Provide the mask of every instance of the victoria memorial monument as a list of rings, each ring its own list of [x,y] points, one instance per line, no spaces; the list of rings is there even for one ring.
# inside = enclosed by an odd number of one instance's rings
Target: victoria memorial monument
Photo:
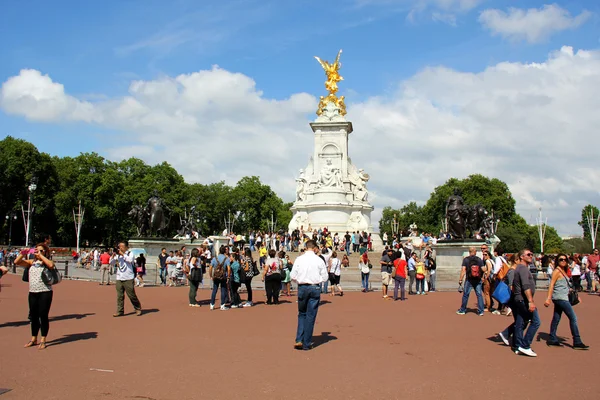
[[[373,233],[371,225],[371,214],[373,207],[369,202],[369,193],[367,189],[367,183],[370,177],[365,171],[354,166],[348,154],[348,139],[353,130],[352,123],[346,120],[346,107],[343,96],[337,96],[338,87],[337,83],[344,79],[339,75],[341,49],[334,62],[330,63],[315,57],[325,71],[327,79],[325,85],[329,95],[320,97],[316,120],[310,124],[314,134],[314,150],[306,168],[299,171],[299,175],[296,179],[296,198],[292,208],[293,216],[288,230],[327,227],[330,232],[362,231]],[[381,240],[378,235],[372,235],[373,245],[381,245]]]

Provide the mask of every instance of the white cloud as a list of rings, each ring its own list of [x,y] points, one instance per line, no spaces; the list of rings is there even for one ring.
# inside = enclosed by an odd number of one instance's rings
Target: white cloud
[[[579,233],[577,225],[582,202],[599,203],[600,174],[597,169],[597,131],[600,124],[600,97],[600,51],[585,51],[564,47],[540,63],[500,63],[477,73],[466,73],[442,67],[427,68],[401,83],[390,96],[370,98],[361,103],[349,104],[348,115],[356,130],[350,135],[349,149],[353,162],[371,174],[369,185],[376,210],[375,220],[385,205],[399,206],[413,200],[426,201],[433,189],[451,177],[463,178],[476,172],[508,182],[517,203],[517,210],[528,220],[541,206],[552,224],[564,234]],[[190,181],[211,182],[223,179],[232,184],[245,175],[258,175],[286,200],[291,200],[295,191],[294,175],[305,166],[312,151],[313,135],[308,125],[307,115],[313,115],[317,102],[314,96],[304,93],[294,94],[285,99],[267,99],[249,76],[215,67],[209,70],[146,81],[132,81],[127,96],[87,103],[66,93],[62,85],[34,70],[25,70],[3,83],[0,95],[0,106],[5,112],[37,121],[83,121],[122,131],[122,146],[104,150],[108,158],[138,156],[151,163],[167,160]]]
[[[525,40],[530,43],[536,43],[545,40],[555,33],[569,29],[575,29],[587,21],[591,15],[590,11],[585,10],[576,16],[571,16],[568,10],[562,8],[555,4],[550,5],[545,5],[539,9],[531,8],[526,10],[517,8],[509,8],[508,12],[496,9],[489,9],[482,11],[479,17],[480,23],[494,34],[513,40]]]
[[[434,21],[446,23],[452,26],[456,26],[458,15],[466,13],[480,5],[485,0],[356,0],[356,7],[374,6],[379,7],[385,7],[399,11],[408,11],[407,20],[415,22],[421,16],[425,15]]]

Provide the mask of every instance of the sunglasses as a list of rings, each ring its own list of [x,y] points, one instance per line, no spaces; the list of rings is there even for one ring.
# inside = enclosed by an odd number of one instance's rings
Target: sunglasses
[[[528,256],[533,256],[533,253],[527,253],[523,255],[530,257]]]
[[[558,260],[559,262],[566,261],[568,260],[565,258],[559,258]]]

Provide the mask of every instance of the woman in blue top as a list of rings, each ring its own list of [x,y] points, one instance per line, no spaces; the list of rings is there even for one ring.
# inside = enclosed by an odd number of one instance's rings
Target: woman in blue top
[[[233,253],[232,258],[232,262],[230,266],[232,275],[231,283],[231,287],[232,301],[231,308],[237,308],[241,306],[241,299],[238,290],[241,286],[240,273],[241,271],[240,258],[238,253]]]

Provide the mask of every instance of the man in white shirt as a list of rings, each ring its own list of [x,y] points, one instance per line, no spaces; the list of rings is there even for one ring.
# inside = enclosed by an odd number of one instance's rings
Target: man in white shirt
[[[298,324],[296,338],[294,348],[300,350],[309,350],[313,347],[312,338],[315,322],[320,301],[320,284],[328,280],[328,275],[325,262],[315,252],[316,244],[314,240],[307,240],[305,247],[305,252],[295,260],[291,273],[291,279],[298,283],[298,290],[297,294],[298,302]]]
[[[116,250],[118,258],[116,282],[117,300],[117,311],[112,317],[119,317],[124,315],[124,292],[126,292],[135,310],[135,314],[138,316],[142,315],[142,310],[140,302],[135,292],[134,283],[135,274],[134,271],[134,256],[128,249],[128,242],[120,242]]]

